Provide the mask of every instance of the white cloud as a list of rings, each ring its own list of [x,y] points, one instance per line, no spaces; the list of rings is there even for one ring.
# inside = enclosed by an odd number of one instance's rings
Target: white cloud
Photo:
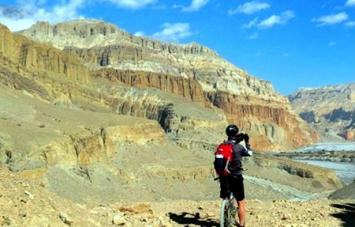
[[[269,4],[265,2],[251,1],[238,6],[236,9],[232,9],[227,12],[231,15],[233,15],[237,13],[241,13],[250,15],[258,12],[264,10],[268,9],[270,6]]]
[[[111,2],[115,4],[119,7],[121,8],[132,9],[137,9],[142,8],[150,4],[152,4],[156,2],[156,0],[105,0]]]
[[[153,34],[153,37],[159,39],[166,41],[178,41],[187,37],[191,36],[193,33],[191,32],[189,23],[176,23],[172,24],[170,23],[166,23],[162,25],[162,30]]]
[[[0,6],[0,22],[4,24],[9,27],[13,31],[17,31],[25,29],[36,23],[38,21],[46,21],[50,23],[56,23],[69,20],[83,18],[85,17],[78,11],[91,1],[79,0],[64,0],[56,1],[57,3],[53,5],[45,7],[46,0],[17,0],[15,6]],[[122,8],[133,9],[137,9],[156,2],[156,0],[99,0],[102,1],[106,1],[111,2]]]
[[[277,25],[287,24],[289,20],[290,20],[295,17],[294,13],[291,11],[286,11],[279,15],[273,15],[262,21],[257,25],[258,28],[263,29],[267,29]]]
[[[145,36],[145,33],[142,31],[137,31],[139,32],[135,32],[134,35],[135,36]]]
[[[322,16],[318,18],[313,19],[312,21],[315,22],[319,23],[319,25],[332,25],[336,24],[341,23],[348,20],[349,18],[349,17],[345,12],[341,12],[339,13],[330,15]]]
[[[355,27],[355,21],[350,21],[346,23],[345,22],[345,26],[350,27],[350,28]]]
[[[295,17],[295,14],[291,11],[286,11],[282,13],[280,14],[282,15],[272,15],[269,17],[259,22],[259,18],[255,18],[242,26],[242,28],[247,29],[249,29],[255,27],[261,29],[265,29],[270,28],[276,25],[278,25],[287,24],[289,20],[290,20]]]
[[[12,31],[19,31],[30,27],[37,21],[35,21],[32,19],[14,19],[1,16],[0,17],[0,22],[5,25]]]
[[[210,0],[192,0],[191,4],[189,6],[185,7],[182,8],[182,11],[185,12],[192,12],[197,11],[206,5],[209,1]]]
[[[347,0],[346,5],[347,6],[351,6],[349,7],[354,6],[355,6],[355,0]]]
[[[254,18],[254,19],[243,25],[242,28],[247,29],[249,29],[256,26],[258,21],[258,18]]]
[[[22,0],[17,2],[17,7],[8,8],[2,7],[0,11],[0,21],[7,26],[13,31],[17,31],[25,29],[29,27],[38,21],[47,21],[51,23],[56,23],[71,19],[82,18],[78,11],[84,6],[86,0],[75,0],[61,1],[61,3],[56,5],[49,9],[45,9],[42,5],[43,5],[43,1],[24,1]]]

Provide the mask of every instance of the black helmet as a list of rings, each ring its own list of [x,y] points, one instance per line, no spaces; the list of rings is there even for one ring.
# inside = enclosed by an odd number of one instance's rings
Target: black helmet
[[[228,125],[226,129],[226,133],[228,137],[236,136],[238,134],[239,130],[237,126],[233,124],[229,125]]]

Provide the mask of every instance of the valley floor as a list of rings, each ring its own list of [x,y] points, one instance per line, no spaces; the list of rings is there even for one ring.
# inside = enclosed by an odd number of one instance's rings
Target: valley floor
[[[123,203],[103,204],[98,203],[89,205],[78,204],[57,195],[47,190],[46,183],[38,178],[29,178],[34,174],[29,172],[13,173],[4,168],[0,168],[0,225],[9,226],[113,226],[117,225],[132,226],[218,226],[219,204],[220,200],[208,201],[192,201],[180,200],[157,202]],[[247,226],[255,227],[260,226],[341,226],[349,227],[355,225],[355,200],[328,200],[324,199],[307,201],[271,200],[264,201],[258,200],[247,200]]]

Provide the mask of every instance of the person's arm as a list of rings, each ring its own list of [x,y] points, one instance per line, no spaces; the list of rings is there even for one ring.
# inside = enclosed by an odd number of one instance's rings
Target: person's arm
[[[241,152],[242,156],[252,156],[253,152],[242,145],[241,144],[242,149]]]
[[[243,146],[242,155],[243,156],[252,156],[252,152],[253,153],[250,148],[249,139],[249,137],[247,133],[243,134],[243,135],[246,147]]]
[[[250,149],[250,144],[245,141],[246,148],[245,146],[244,148],[244,146],[240,144],[241,148],[241,152],[242,156],[251,156],[253,155],[253,151],[251,150]]]

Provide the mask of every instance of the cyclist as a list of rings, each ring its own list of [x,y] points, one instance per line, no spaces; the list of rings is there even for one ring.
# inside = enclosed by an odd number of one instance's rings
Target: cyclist
[[[251,156],[253,151],[250,151],[249,138],[248,134],[240,133],[238,128],[235,124],[230,124],[226,129],[226,133],[228,137],[227,143],[233,144],[233,150],[232,159],[228,165],[228,171],[231,173],[227,176],[220,176],[220,196],[223,200],[228,197],[230,192],[232,192],[237,202],[239,209],[238,215],[239,219],[239,226],[241,227],[245,226],[245,218],[246,214],[244,188],[242,172],[242,156]],[[245,147],[239,143],[244,140],[245,141],[246,147]]]

